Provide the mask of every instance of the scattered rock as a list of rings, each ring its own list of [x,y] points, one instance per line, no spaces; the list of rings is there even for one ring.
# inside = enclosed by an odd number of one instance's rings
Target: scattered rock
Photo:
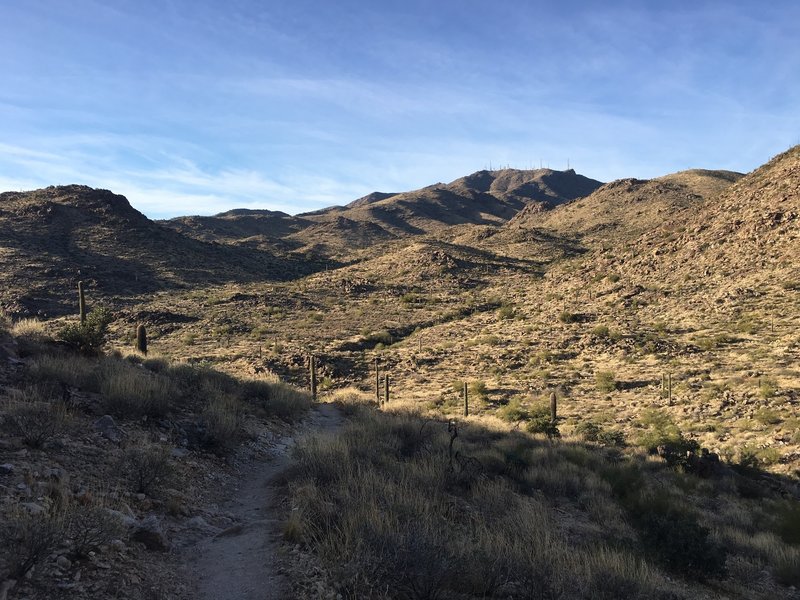
[[[14,466],[13,465],[9,463],[5,463],[5,464],[0,465],[0,475],[8,475],[13,474],[14,470]]]
[[[147,550],[165,552],[170,549],[170,545],[159,520],[155,515],[150,515],[137,524],[131,536],[132,540],[143,544]]]
[[[65,556],[62,555],[57,558],[56,563],[59,568],[66,570],[70,569],[73,563]]]
[[[35,515],[41,514],[45,512],[45,508],[39,504],[32,502],[26,502],[19,505],[30,513],[30,514]]]
[[[104,437],[115,443],[119,443],[122,439],[123,433],[116,425],[113,418],[109,415],[105,415],[94,422],[94,428]]]

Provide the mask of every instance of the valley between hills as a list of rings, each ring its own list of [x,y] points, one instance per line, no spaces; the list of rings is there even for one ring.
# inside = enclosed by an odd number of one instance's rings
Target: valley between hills
[[[268,543],[272,591],[242,592],[241,598],[798,598],[800,566],[800,147],[794,147],[747,174],[695,169],[648,180],[595,181],[573,171],[496,169],[404,193],[374,193],[349,204],[295,216],[263,209],[152,221],[113,192],[74,185],[0,194],[0,305],[5,316],[0,349],[0,490],[5,548],[0,567],[8,598],[215,598],[187,574],[197,548],[235,537],[258,522]],[[230,504],[249,477],[276,459],[284,466],[263,480],[269,490],[268,516],[251,521]],[[95,320],[78,326],[77,282],[81,281]],[[315,366],[316,404],[308,393],[310,358]],[[146,330],[147,354],[136,351],[138,325]],[[321,409],[338,425],[318,432]]]

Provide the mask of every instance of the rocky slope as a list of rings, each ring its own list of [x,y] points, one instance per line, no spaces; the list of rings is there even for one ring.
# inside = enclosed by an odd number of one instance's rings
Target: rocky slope
[[[178,286],[203,285],[234,280],[249,281],[285,279],[308,271],[309,267],[266,252],[249,250],[195,240],[152,221],[131,207],[124,197],[108,191],[74,185],[54,187],[28,192],[0,194],[0,256],[3,306],[12,313],[57,313],[63,310],[61,303],[65,295],[71,298],[77,280],[84,280],[94,289],[106,294],[130,296]]]

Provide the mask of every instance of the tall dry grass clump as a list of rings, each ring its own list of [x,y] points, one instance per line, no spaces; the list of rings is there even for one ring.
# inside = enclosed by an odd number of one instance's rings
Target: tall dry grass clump
[[[112,359],[104,361],[99,374],[100,386],[99,386],[106,412],[123,417],[138,417],[144,415],[156,417],[165,415],[169,410],[171,401],[175,395],[175,389],[169,379],[125,361]]]

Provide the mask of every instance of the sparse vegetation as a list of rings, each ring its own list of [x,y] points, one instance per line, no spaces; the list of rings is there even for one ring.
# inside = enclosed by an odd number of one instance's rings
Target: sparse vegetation
[[[614,373],[610,371],[598,371],[595,375],[595,381],[598,391],[605,392],[610,392],[615,390],[617,386]]]
[[[173,472],[168,448],[155,444],[145,443],[128,447],[123,454],[120,469],[130,486],[130,490],[136,493],[153,494],[159,486],[164,486]]]
[[[105,341],[109,326],[113,320],[111,312],[105,308],[96,308],[89,312],[84,323],[72,324],[66,326],[60,331],[59,336],[62,341],[80,351],[88,354],[97,353],[102,347]]]

